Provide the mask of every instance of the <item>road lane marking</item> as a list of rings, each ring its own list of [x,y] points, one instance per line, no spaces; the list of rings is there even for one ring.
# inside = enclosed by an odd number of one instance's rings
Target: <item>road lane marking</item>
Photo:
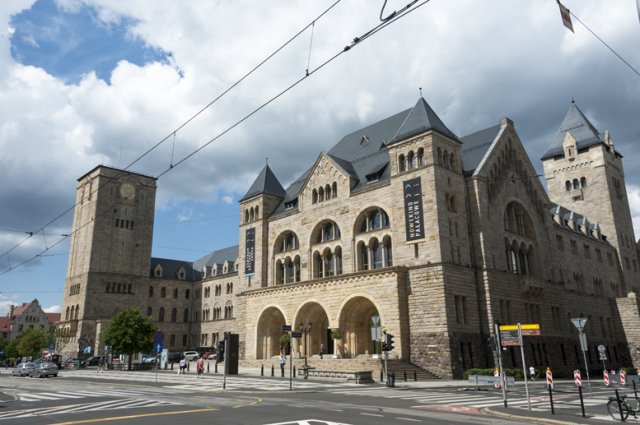
[[[164,412],[148,413],[144,414],[123,416],[110,417],[91,419],[82,420],[66,422],[61,422],[56,425],[71,425],[91,423],[105,422],[122,420],[137,419],[147,417],[153,417],[169,415],[174,415],[195,413],[217,411],[221,409],[213,408],[203,408],[205,409],[182,410],[183,411]]]

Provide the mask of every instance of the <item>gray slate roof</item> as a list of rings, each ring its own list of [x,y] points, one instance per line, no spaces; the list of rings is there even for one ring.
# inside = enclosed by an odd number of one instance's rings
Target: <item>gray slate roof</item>
[[[233,264],[237,260],[239,253],[239,245],[235,245],[233,246],[217,250],[193,262],[193,268],[198,271],[200,271],[205,267],[212,267],[216,264],[221,265],[227,260]]]
[[[485,157],[489,149],[495,140],[499,133],[501,128],[500,124],[481,130],[461,138],[462,144],[462,162],[465,175],[472,175]]]
[[[272,195],[277,197],[284,198],[285,194],[285,190],[267,164],[265,166],[260,173],[246,194],[240,201],[247,199],[260,194]]]
[[[163,279],[172,280],[178,280],[177,274],[180,267],[184,267],[186,274],[185,281],[191,281],[198,280],[201,278],[199,270],[194,270],[193,263],[185,261],[152,257],[151,260],[151,265],[150,276],[153,277],[153,270],[159,263],[163,270]]]
[[[604,143],[604,140],[598,131],[586,117],[574,101],[572,101],[571,105],[564,119],[561,124],[558,132],[555,137],[554,141],[548,151],[543,155],[542,160],[564,155],[563,144],[567,131],[573,136],[577,143],[578,150],[584,149],[597,144]]]

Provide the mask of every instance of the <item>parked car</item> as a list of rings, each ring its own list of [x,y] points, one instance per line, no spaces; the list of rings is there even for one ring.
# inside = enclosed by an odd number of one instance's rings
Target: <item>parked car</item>
[[[22,362],[15,366],[12,372],[13,377],[14,376],[28,376],[31,370],[35,369],[36,367],[35,363],[31,362]]]
[[[183,354],[184,358],[188,361],[192,361],[197,360],[199,359],[199,355],[197,351],[185,351]]]
[[[81,362],[81,367],[94,366],[98,366],[100,362],[101,358],[104,362],[104,356],[91,356]]]
[[[169,352],[168,355],[168,362],[179,362],[184,356],[182,352]]]
[[[29,375],[31,377],[37,377],[39,378],[51,376],[57,377],[58,373],[58,368],[56,364],[51,362],[43,362],[35,368],[30,370]]]
[[[61,368],[67,368],[72,369],[76,367],[77,365],[78,359],[76,358],[66,358],[62,363]]]
[[[155,364],[157,362],[157,358],[155,354],[146,354],[148,355],[143,355],[141,358],[141,363],[151,364]]]

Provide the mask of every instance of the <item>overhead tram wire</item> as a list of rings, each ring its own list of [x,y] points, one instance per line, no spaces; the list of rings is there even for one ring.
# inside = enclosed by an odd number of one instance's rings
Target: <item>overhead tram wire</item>
[[[173,136],[175,144],[175,134],[185,127],[224,96],[255,72],[292,42],[310,27],[314,26],[317,21],[322,18],[342,0],[337,0],[325,10],[291,37],[239,79],[231,85],[210,102],[190,117],[165,137],[143,153],[122,170],[127,171],[134,165],[145,157]],[[79,203],[75,203],[35,231],[27,232],[30,236],[21,241],[7,251],[0,255],[1,258],[8,254],[13,250],[24,243],[35,234],[40,232],[66,215],[76,207]],[[102,186],[97,186],[90,194],[96,193]]]
[[[354,38],[350,45],[345,46],[342,50],[332,56],[328,59],[272,97],[239,120],[202,145],[156,176],[156,180],[160,178],[195,155],[227,133],[269,105],[308,78],[325,67],[343,54],[349,51],[360,44],[364,41],[388,26],[428,3],[431,0],[426,0],[412,8],[416,1],[414,1],[400,11],[395,13],[386,20],[371,29],[359,37]],[[10,271],[38,258],[44,253],[62,242],[65,238],[63,238],[52,245],[35,256],[24,261],[18,265],[11,268],[0,273],[0,277]],[[72,234],[82,229],[82,227],[73,231]],[[106,209],[102,214],[106,213],[110,209]],[[128,166],[131,167],[137,160]],[[165,140],[173,134],[172,132]],[[85,226],[91,222],[90,220]],[[97,215],[93,220],[99,216]]]

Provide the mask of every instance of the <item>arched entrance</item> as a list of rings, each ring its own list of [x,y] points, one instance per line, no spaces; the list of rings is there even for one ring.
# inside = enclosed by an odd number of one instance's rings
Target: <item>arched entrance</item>
[[[320,304],[313,302],[309,302],[301,307],[293,324],[293,331],[302,332],[302,337],[293,341],[294,347],[294,351],[300,352],[302,356],[311,356],[320,352],[321,344],[325,354],[330,353],[333,347],[330,336],[329,322],[328,317],[324,309]]]
[[[256,359],[267,359],[279,355],[281,345],[280,338],[283,333],[282,327],[285,323],[285,318],[281,311],[275,307],[270,307],[263,312],[258,319],[257,324]]]
[[[380,352],[380,340],[382,333],[382,325],[380,317],[376,307],[370,300],[364,297],[355,297],[346,303],[341,311],[339,321],[341,330],[343,334],[342,345],[342,356],[346,358],[354,358],[363,354],[368,355]]]

